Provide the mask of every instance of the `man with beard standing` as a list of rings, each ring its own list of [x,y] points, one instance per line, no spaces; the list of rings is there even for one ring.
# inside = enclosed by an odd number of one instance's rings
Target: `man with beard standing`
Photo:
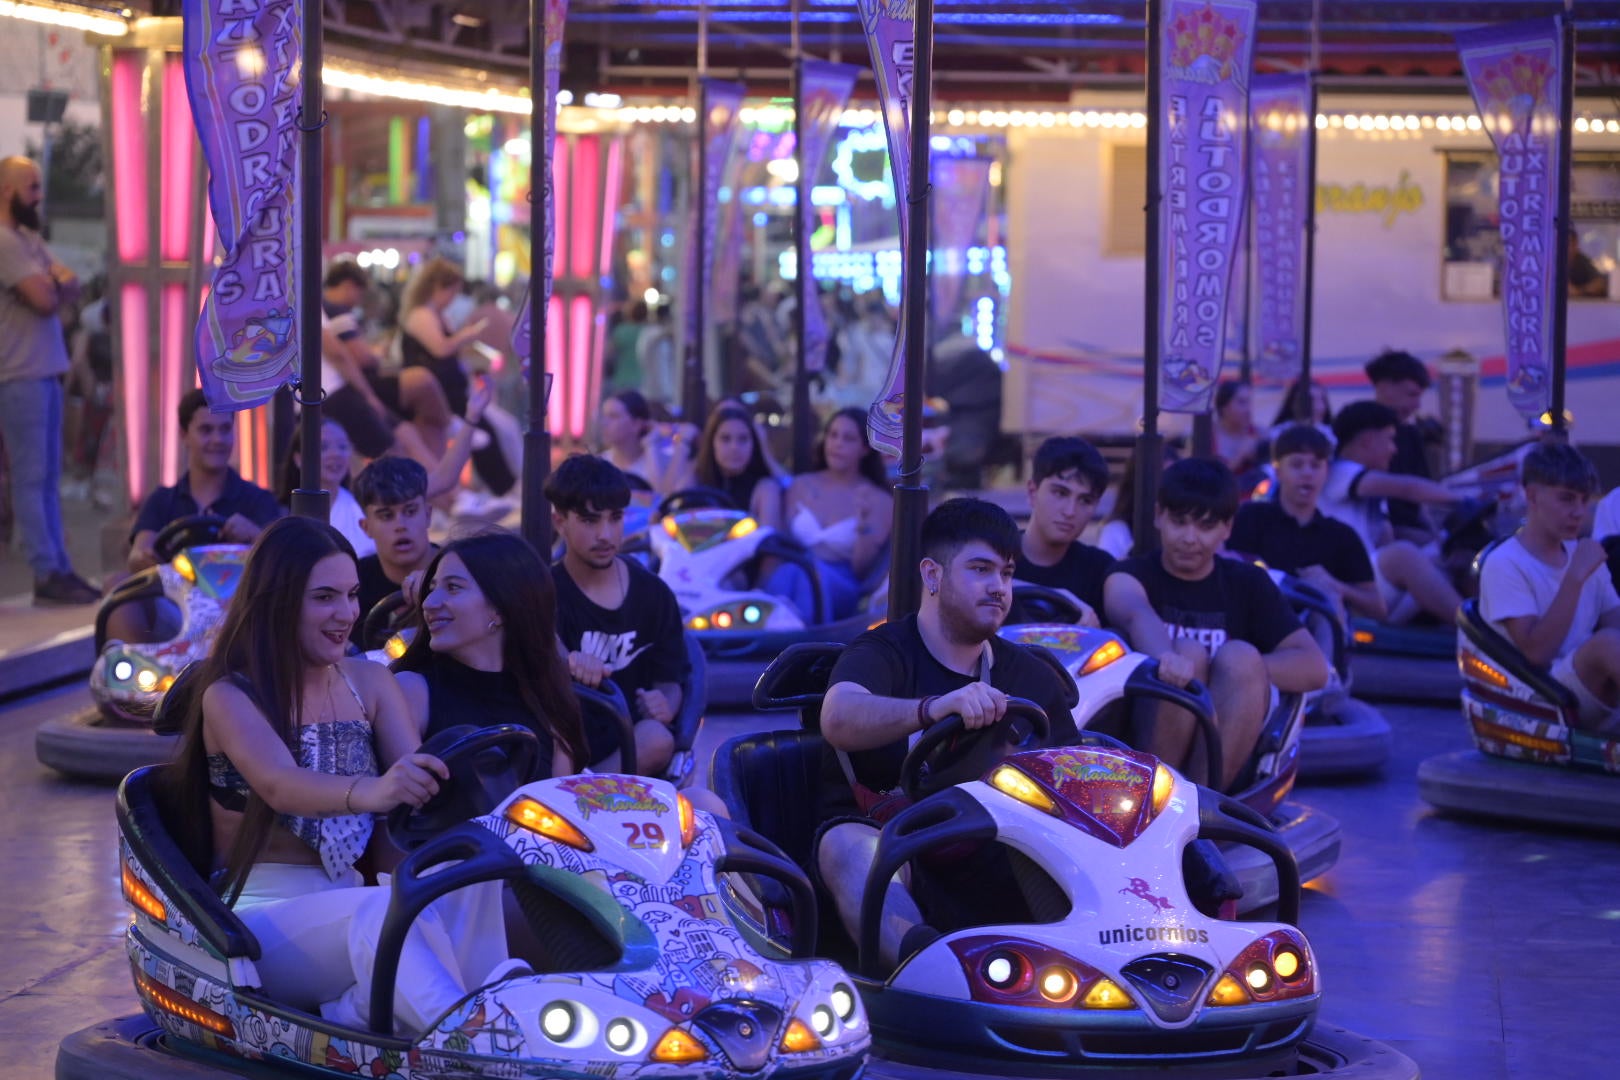
[[[1047,712],[1053,745],[1066,745],[1076,738],[1064,676],[1029,651],[996,635],[1008,612],[1020,534],[1004,509],[977,498],[950,499],[929,514],[922,526],[920,571],[924,587],[919,613],[883,624],[859,635],[837,659],[821,711],[823,746],[816,867],[852,937],[858,935],[861,900],[882,823],[900,807],[896,794],[901,766],[913,741],[926,727],[957,713],[970,731],[989,727],[1004,715],[1009,694],[1032,700]],[[998,848],[989,848],[946,865],[927,868],[928,886],[913,893],[898,883],[889,885],[880,949],[891,963],[912,952],[933,936],[923,918],[938,905],[973,902],[973,881],[1006,880],[1005,854]]]
[[[22,542],[35,577],[35,605],[89,604],[99,600],[99,590],[75,574],[66,549],[61,518],[59,487],[62,455],[63,377],[70,365],[58,308],[77,299],[81,287],[73,272],[53,259],[39,234],[43,184],[40,167],[24,156],[0,159],[0,428],[12,462],[12,500]]]

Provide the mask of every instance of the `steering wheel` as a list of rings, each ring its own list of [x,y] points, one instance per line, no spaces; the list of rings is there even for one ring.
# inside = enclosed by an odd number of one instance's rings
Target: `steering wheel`
[[[1036,584],[1014,583],[1007,622],[1013,625],[1032,622],[1078,624],[1084,615],[1074,597],[1065,591]]]
[[[673,492],[666,496],[658,503],[653,515],[656,520],[685,510],[698,509],[714,509],[737,510],[741,509],[727,493],[715,488],[700,486],[695,486]]]
[[[404,803],[394,808],[387,817],[387,835],[400,849],[408,852],[455,825],[491,811],[516,788],[536,778],[541,744],[534,732],[523,726],[507,724],[488,727],[461,725],[440,731],[428,739],[417,751],[438,757],[447,767],[449,778],[440,781],[439,792],[419,808]]]
[[[226,520],[216,515],[197,514],[180,518],[170,522],[155,536],[153,544],[155,555],[159,563],[169,563],[185,548],[206,544],[219,543]]]
[[[382,648],[389,637],[399,629],[405,620],[401,616],[410,612],[403,590],[396,590],[376,602],[365,617],[359,639],[362,650],[369,651]]]
[[[1028,699],[1009,697],[1003,717],[987,727],[968,731],[961,716],[955,713],[938,721],[925,730],[907,754],[900,771],[900,787],[914,803],[934,793],[981,777],[994,763],[1013,753],[1036,748],[1050,737],[1050,722],[1043,709]]]

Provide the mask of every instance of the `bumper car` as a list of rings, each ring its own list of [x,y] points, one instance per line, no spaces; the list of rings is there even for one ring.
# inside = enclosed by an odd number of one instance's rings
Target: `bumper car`
[[[1322,991],[1315,957],[1298,923],[1300,876],[1288,847],[1262,816],[1106,736],[1084,733],[1080,744],[1067,748],[1025,749],[1045,737],[1046,719],[1034,704],[1013,699],[1002,722],[966,738],[959,717],[937,723],[915,743],[902,770],[902,785],[915,802],[884,825],[865,891],[857,941],[844,943],[854,981],[871,1017],[874,1056],[866,1077],[1057,1076],[1417,1076],[1414,1063],[1385,1047],[1315,1022]],[[781,836],[785,849],[811,859],[820,740],[803,731],[733,739],[716,757],[713,786],[739,821]],[[997,844],[1010,870],[993,878],[973,917],[949,919],[930,901],[928,861]],[[1277,887],[1275,922],[1237,922],[1221,918],[1233,884],[1214,843],[1248,846],[1271,864]],[[911,864],[913,893],[937,936],[907,934],[908,953],[892,968],[879,955],[883,894],[890,878]],[[825,654],[768,672],[760,689],[813,713],[819,700],[815,674],[833,659]],[[765,890],[765,921],[774,920]]]
[[[255,971],[259,942],[178,851],[154,795],[154,769],[137,770],[120,787],[117,808],[123,888],[134,912],[126,940],[133,979],[146,1014],[71,1035],[59,1049],[56,1075],[63,1080],[141,1076],[581,1077],[848,1078],[857,1074],[870,1044],[869,1022],[849,976],[831,961],[815,959],[815,896],[804,874],[761,837],[694,809],[665,782],[621,775],[572,776],[518,785],[535,762],[537,745],[526,729],[508,728],[447,730],[429,744],[451,769],[451,779],[430,804],[389,818],[390,836],[409,853],[394,874],[370,989],[369,1029],[336,1024],[267,998]],[[425,1032],[400,1036],[392,1023],[395,981],[406,931],[431,901],[457,889],[493,879],[508,883],[533,943],[522,948],[533,974],[510,973],[472,991]],[[720,873],[743,872],[779,884],[801,929],[784,949],[731,920],[720,900]]]
[[[193,516],[173,521],[153,541],[159,564],[124,581],[104,599],[95,619],[96,658],[88,681],[94,705],[78,714],[42,724],[36,735],[36,757],[45,765],[76,778],[117,781],[136,767],[166,761],[173,748],[173,737],[153,731],[153,720],[169,689],[185,666],[205,655],[242,573],[248,546],[218,543],[224,519],[210,516]],[[147,609],[138,641],[113,637],[116,615],[137,605]]]
[[[808,641],[849,641],[882,617],[885,601],[869,590],[857,615],[835,622],[829,621],[816,560],[796,539],[761,526],[720,492],[699,488],[676,492],[664,499],[649,534],[649,546],[660,578],[674,591],[690,633],[696,637],[707,660],[708,704],[720,708],[748,707],[755,683],[769,662],[791,645]],[[751,586],[761,562],[767,558],[798,565],[811,581],[816,605],[807,622],[784,598]],[[888,563],[880,558],[877,573],[882,574]]]
[[[1620,738],[1602,736],[1570,725],[1579,708],[1571,691],[1534,665],[1480,615],[1476,604],[1470,600],[1459,610],[1456,658],[1462,677],[1461,705],[1476,748],[1429,758],[1418,769],[1419,792],[1425,800],[1440,810],[1562,827],[1620,833]]]

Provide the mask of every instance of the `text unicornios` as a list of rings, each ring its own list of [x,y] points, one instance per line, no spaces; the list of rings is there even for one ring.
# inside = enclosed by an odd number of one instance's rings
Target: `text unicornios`
[[[1182,926],[1133,926],[1129,924],[1121,928],[1098,930],[1099,944],[1104,945],[1151,941],[1186,944],[1207,944],[1209,940],[1208,932],[1198,928]]]

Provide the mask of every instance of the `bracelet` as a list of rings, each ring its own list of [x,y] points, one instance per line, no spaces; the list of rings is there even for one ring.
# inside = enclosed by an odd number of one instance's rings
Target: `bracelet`
[[[935,721],[929,716],[928,711],[932,704],[938,699],[939,695],[929,695],[919,701],[917,712],[919,731],[925,730]]]
[[[362,777],[356,775],[351,781],[345,794],[344,805],[346,812],[352,816],[358,813],[352,806],[351,798],[352,794]]]

